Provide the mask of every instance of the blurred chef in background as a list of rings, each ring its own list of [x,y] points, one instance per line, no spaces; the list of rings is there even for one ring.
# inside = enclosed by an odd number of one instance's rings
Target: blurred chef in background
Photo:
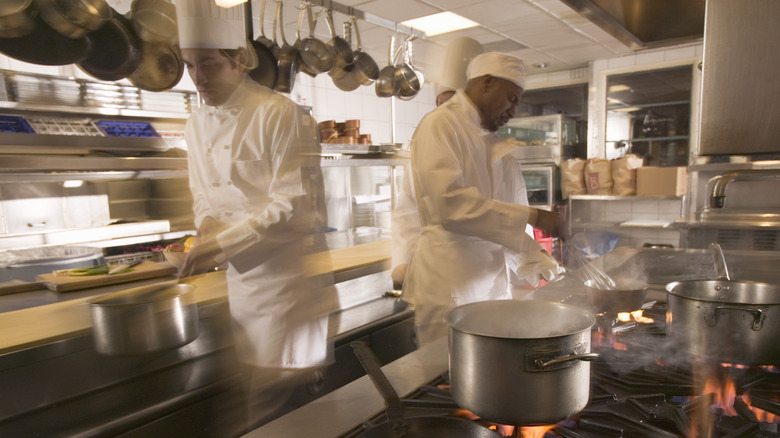
[[[420,236],[420,221],[412,187],[411,164],[404,166],[404,173],[398,197],[392,213],[392,234],[393,238],[392,271],[393,288],[401,291],[409,262]],[[454,95],[456,90],[466,88],[466,69],[470,61],[476,56],[484,52],[482,45],[476,40],[466,37],[455,38],[448,46],[443,59],[441,75],[439,82],[436,86],[436,106],[438,107]]]
[[[402,297],[415,305],[415,324],[420,346],[447,335],[446,313],[456,306],[477,301],[512,298],[509,280],[511,270],[535,286],[541,277],[552,281],[563,270],[525,230],[528,223],[552,236],[557,236],[561,220],[559,214],[528,207],[525,186],[516,160],[509,153],[517,146],[500,140],[494,133],[514,115],[525,87],[525,64],[515,56],[489,51],[475,57],[466,70],[467,84],[445,103],[424,117],[418,126],[411,141],[413,180],[421,227],[421,235],[411,260]]]
[[[331,295],[323,292],[322,278],[313,277],[304,264],[305,257],[317,249],[312,244],[312,230],[322,226],[325,219],[318,141],[315,121],[290,99],[248,79],[247,72],[257,64],[255,53],[246,38],[242,6],[221,9],[211,0],[176,0],[182,59],[204,103],[188,120],[185,131],[188,150],[190,185],[194,200],[195,223],[198,230],[196,240],[180,271],[180,277],[203,273],[226,260],[228,265],[226,275],[234,341],[239,359],[246,367],[248,395],[248,428],[252,429],[276,417],[291,395],[294,386],[307,369],[327,363],[331,358],[327,337]]]

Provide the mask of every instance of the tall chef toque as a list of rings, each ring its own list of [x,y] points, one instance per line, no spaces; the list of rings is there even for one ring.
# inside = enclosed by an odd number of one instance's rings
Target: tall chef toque
[[[448,44],[446,51],[442,67],[442,75],[436,90],[438,95],[444,91],[455,90],[465,88],[467,79],[465,75],[466,69],[470,61],[476,56],[484,52],[482,45],[477,41],[471,38],[466,37],[457,38]]]
[[[488,52],[476,56],[469,64],[466,71],[467,79],[469,80],[486,75],[509,80],[525,90],[526,75],[524,62],[520,59],[514,56],[497,52]]]

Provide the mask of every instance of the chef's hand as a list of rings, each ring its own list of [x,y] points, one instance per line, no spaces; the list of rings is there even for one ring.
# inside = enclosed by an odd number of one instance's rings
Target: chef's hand
[[[536,209],[537,214],[534,223],[531,223],[532,226],[544,232],[548,237],[558,237],[561,235],[561,231],[563,227],[563,220],[560,214],[541,209]]]
[[[544,250],[534,251],[522,255],[522,264],[516,271],[517,275],[525,280],[534,287],[538,287],[539,281],[543,279],[550,282],[560,279],[565,270],[559,265],[551,255]]]
[[[181,279],[196,275],[205,273],[222,264],[218,259],[224,258],[221,248],[215,238],[203,240],[195,244],[186,256],[183,264],[178,273],[178,278]]]
[[[407,272],[408,264],[402,264],[395,267],[392,272],[391,275],[394,290],[401,290],[403,286],[406,273]]]

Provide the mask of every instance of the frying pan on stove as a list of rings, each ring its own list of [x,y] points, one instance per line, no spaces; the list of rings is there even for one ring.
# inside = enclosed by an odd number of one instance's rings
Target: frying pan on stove
[[[33,30],[22,36],[14,38],[0,38],[0,51],[11,58],[30,63],[42,65],[65,65],[80,62],[87,58],[93,43],[89,37],[69,38],[55,31],[37,15],[30,19]]]
[[[111,16],[99,29],[88,34],[93,46],[86,59],[76,64],[80,69],[98,80],[115,81],[125,78],[135,72],[141,61],[141,43],[129,20],[111,8]]]
[[[385,400],[387,411],[388,421],[371,427],[359,434],[357,438],[449,438],[453,437],[468,438],[501,438],[499,433],[477,423],[465,419],[443,416],[430,416],[404,417],[402,403],[392,385],[382,371],[379,360],[365,342],[358,341],[350,344],[353,348],[358,359],[368,374],[375,387],[379,390]]]

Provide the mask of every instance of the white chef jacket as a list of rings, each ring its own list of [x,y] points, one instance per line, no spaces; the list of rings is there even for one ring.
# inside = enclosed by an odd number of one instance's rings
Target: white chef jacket
[[[316,282],[304,269],[303,258],[312,251],[306,237],[317,224],[318,216],[315,206],[322,203],[312,185],[312,160],[319,160],[315,122],[290,99],[246,79],[223,106],[202,106],[188,120],[185,131],[188,148],[190,184],[194,200],[195,223],[198,227],[207,215],[231,226],[216,237],[230,264],[226,273],[229,301],[237,352],[243,362],[259,367],[303,368],[321,364],[327,357],[327,311],[332,307],[331,296],[318,293]]]
[[[392,220],[392,237],[393,241],[392,264],[393,269],[400,265],[409,264],[414,250],[416,248],[420,233],[420,224],[415,197],[413,191],[412,170],[410,162],[403,166],[403,176],[400,187],[391,216]]]
[[[509,153],[515,147],[482,128],[480,112],[463,91],[459,89],[454,97],[424,117],[416,130],[411,142],[413,177],[421,227],[421,235],[410,265],[403,293],[405,299],[415,304],[416,324],[420,343],[424,344],[447,334],[446,313],[455,306],[477,301],[512,298],[509,286],[507,264],[513,262],[516,255],[543,249],[525,231],[530,212],[524,183],[517,162]]]

